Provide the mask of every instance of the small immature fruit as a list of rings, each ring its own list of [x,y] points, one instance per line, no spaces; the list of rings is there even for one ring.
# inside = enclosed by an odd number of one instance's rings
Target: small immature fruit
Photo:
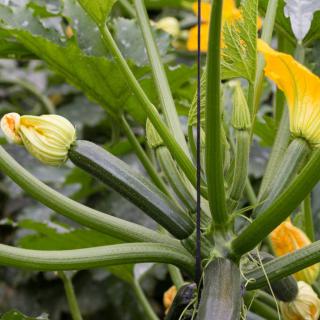
[[[171,305],[167,310],[165,320],[173,320],[190,318],[187,315],[186,309],[189,305],[190,308],[192,304],[192,302],[195,298],[196,294],[196,287],[195,283],[190,283],[182,286],[175,295]],[[181,318],[183,312],[186,317]],[[172,288],[174,287],[171,287],[167,292]]]
[[[302,281],[298,281],[298,286],[299,290],[298,295],[294,301],[288,303],[280,302],[280,309],[284,320],[318,320],[320,313],[320,301],[317,295],[313,290],[311,286],[306,283]]]
[[[68,151],[71,145],[76,140],[76,132],[74,126],[66,119],[57,115],[47,115],[37,116],[27,115],[21,116],[15,113],[10,113],[5,115],[1,120],[1,128],[9,141],[18,144],[23,144],[30,154],[45,164],[56,166],[60,165],[66,161],[68,157]]]

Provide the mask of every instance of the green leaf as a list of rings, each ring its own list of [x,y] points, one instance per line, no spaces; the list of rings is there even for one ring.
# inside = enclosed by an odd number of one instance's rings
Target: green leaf
[[[258,5],[258,0],[244,0],[241,5],[240,9],[242,13],[242,18],[233,23],[225,23],[223,30],[224,43],[225,45],[222,52],[222,78],[227,79],[241,77],[246,79],[253,84],[255,78],[256,64],[257,21]]]
[[[1,316],[0,320],[49,320],[48,316],[47,314],[43,314],[37,317],[31,317],[24,315],[18,311],[14,310],[7,312]]]
[[[111,115],[115,116],[123,111],[123,107],[126,101],[131,95],[125,79],[115,62],[111,61],[104,57],[99,57],[89,56],[78,47],[76,42],[73,38],[64,43],[55,31],[46,29],[32,14],[31,10],[27,8],[11,8],[0,5],[0,27],[6,31],[12,36],[21,44],[40,58],[48,63],[49,66],[60,74],[72,84],[77,87],[82,89],[90,98],[97,102],[107,110]],[[141,106],[134,109],[130,109],[130,113],[134,118],[141,117]],[[146,71],[133,66],[132,69],[136,74],[140,78]]]
[[[110,12],[112,8],[112,7],[117,0],[77,0],[84,9],[95,22],[99,25],[103,25],[106,21],[107,17]]]

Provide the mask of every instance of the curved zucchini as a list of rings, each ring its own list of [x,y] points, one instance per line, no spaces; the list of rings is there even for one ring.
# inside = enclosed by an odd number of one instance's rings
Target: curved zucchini
[[[190,283],[192,284],[187,284],[182,286],[178,291],[168,312],[165,318],[165,320],[176,320],[180,319],[181,314],[190,303],[195,296],[196,294],[196,284],[194,283]]]
[[[215,319],[224,320],[235,320],[240,319],[241,303],[241,288],[240,271],[236,264],[229,260],[224,258],[217,258],[210,263],[205,270],[204,279],[204,284],[198,312],[198,320],[211,320]]]
[[[70,149],[68,154],[71,161],[77,166],[88,172],[119,193],[145,212],[178,239],[183,239],[189,236],[194,229],[194,225],[191,219],[181,208],[176,205],[154,185],[143,176],[135,172],[125,163],[97,145],[88,141],[78,140]]]
[[[297,296],[298,292],[298,287],[297,282],[294,277],[291,275],[276,281],[271,282],[270,284],[273,292],[275,296],[278,300],[286,302],[290,302],[294,300]],[[274,260],[274,256],[266,252],[260,252],[261,261],[264,263]],[[252,255],[255,260],[259,261],[258,257],[254,254],[255,255]],[[269,288],[267,288],[267,291],[269,291]]]

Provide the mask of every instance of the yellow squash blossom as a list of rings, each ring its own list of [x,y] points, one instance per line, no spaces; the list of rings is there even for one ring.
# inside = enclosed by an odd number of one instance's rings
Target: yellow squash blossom
[[[200,44],[202,52],[207,52],[208,48],[209,28],[211,5],[210,3],[202,3],[201,6],[201,44]],[[222,19],[222,24],[227,23],[233,23],[242,18],[241,11],[237,7],[234,0],[224,0],[223,4]],[[187,46],[188,51],[196,51],[198,47],[197,44],[198,40],[198,26],[194,26],[194,27],[190,29],[188,37]],[[197,3],[193,3],[193,10],[196,16],[198,14],[198,7]],[[260,18],[258,18],[258,28],[260,29],[262,23]]]
[[[318,320],[320,313],[320,301],[317,295],[313,290],[311,286],[302,281],[298,281],[298,294],[294,301],[288,303],[284,302],[280,302],[280,309],[284,320]]]
[[[274,252],[276,256],[282,256],[291,253],[308,245],[312,243],[303,231],[296,227],[291,223],[290,219],[288,219],[282,223],[275,229],[271,233],[269,237]],[[300,280],[310,284],[313,284],[319,273],[320,264],[315,264],[296,273],[294,275],[297,280]]]
[[[172,286],[164,293],[163,298],[163,303],[165,310],[165,314],[166,312],[166,315],[170,308],[177,293],[177,288],[174,286]]]
[[[265,72],[266,76],[276,83],[279,89],[283,91],[286,97],[289,109],[290,123],[290,130],[293,136],[304,138],[308,143],[314,147],[320,146],[320,78],[314,74],[288,54],[278,52],[270,47],[262,40],[258,40],[258,50],[264,55],[266,63]]]
[[[25,115],[20,117],[20,115],[16,113],[7,113],[1,120],[0,125],[2,130],[9,141],[18,144],[23,144],[30,154],[42,162],[54,166],[59,165],[66,161],[68,157],[68,151],[71,145],[76,140],[76,132],[74,126],[66,119],[57,115],[45,115],[39,116]]]

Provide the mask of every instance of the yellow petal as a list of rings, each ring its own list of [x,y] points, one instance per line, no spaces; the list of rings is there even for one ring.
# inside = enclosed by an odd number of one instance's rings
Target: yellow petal
[[[6,114],[2,117],[0,125],[3,132],[8,141],[11,143],[21,144],[22,142],[21,138],[19,134],[20,120],[20,115],[16,113],[13,112],[11,113]]]
[[[197,51],[198,45],[198,28],[197,26],[190,28],[187,43],[187,47],[188,51]],[[208,50],[208,44],[209,30],[209,26],[206,22],[201,25],[201,40],[200,44],[201,52],[207,52]]]
[[[210,18],[211,8],[211,4],[209,3],[202,2],[201,5],[201,16],[202,22],[209,22]],[[194,2],[192,6],[192,8],[196,16],[198,15],[198,3],[196,2]]]
[[[266,62],[265,72],[266,76],[273,80],[284,93],[288,103],[290,119],[290,131],[294,136],[304,138],[312,145],[316,147],[320,145],[320,79],[305,67],[297,61],[290,55],[278,52],[269,47],[264,41],[258,39],[258,50],[264,55]]]
[[[291,223],[290,218],[282,223],[275,229],[271,233],[269,237],[273,250],[276,256],[282,256],[291,253],[308,245],[312,243],[303,231],[296,227]],[[307,283],[312,284],[316,279],[319,273],[320,264],[315,264],[298,272],[294,275],[297,280],[301,280]]]

